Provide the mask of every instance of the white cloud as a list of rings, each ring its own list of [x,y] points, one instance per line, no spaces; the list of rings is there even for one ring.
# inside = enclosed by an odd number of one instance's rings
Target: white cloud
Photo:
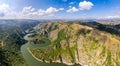
[[[71,13],[79,11],[79,9],[80,7],[80,10],[90,10],[92,7],[93,6],[95,5],[91,2],[89,1],[83,1],[79,3],[79,7],[79,8],[78,8],[70,6],[68,7],[71,8],[66,11],[67,12]],[[71,2],[68,4],[74,4],[76,2]]]
[[[54,17],[57,12],[65,10],[63,9],[65,8],[60,8],[50,7],[46,9],[36,9],[31,6],[23,7],[23,9],[19,11],[14,11],[11,6],[10,6],[7,4],[3,4],[5,3],[1,4],[0,5],[0,18],[22,18],[20,19],[25,18],[35,18],[50,17]],[[76,12],[82,10],[88,10],[92,8],[93,4],[91,2],[87,1],[84,1],[79,3],[79,8],[74,7],[70,6],[68,7],[70,8],[67,10],[65,11],[71,13]],[[75,4],[75,2],[71,2],[69,3],[70,5]],[[62,1],[66,2],[69,0],[63,0]]]
[[[79,3],[80,10],[90,10],[92,7],[93,6],[95,5],[91,2],[89,1],[84,1]]]
[[[23,14],[27,14],[34,11],[36,9],[31,7],[33,6],[27,6],[29,7],[24,7],[22,11]]]
[[[120,19],[120,15],[110,15],[106,16],[99,16],[93,18],[97,19]]]
[[[48,14],[55,13],[59,11],[60,10],[52,7],[49,7],[45,12]]]
[[[120,18],[120,16],[118,15],[111,15],[113,16],[108,16],[105,18],[109,19]]]
[[[6,14],[11,12],[11,10],[8,4],[1,4],[0,7],[0,17],[2,17],[6,15]]]
[[[72,4],[71,5],[75,3],[76,2],[71,2],[68,4]]]
[[[40,9],[34,14],[41,16],[45,15],[45,13],[46,15],[45,10]]]
[[[75,7],[73,7],[69,9],[65,12],[73,13],[74,12],[80,11]]]
[[[65,9],[63,8],[59,8],[60,11],[61,9],[61,11]]]
[[[47,8],[46,10],[40,9],[36,11],[35,12],[35,8],[33,8],[30,6],[26,7],[24,7],[22,11],[23,16],[22,14],[22,16],[31,17],[43,17],[50,16],[48,17],[52,16],[59,11],[61,11],[65,9],[63,8],[59,8],[59,9],[52,7]]]
[[[35,17],[41,18],[45,17],[49,18],[50,17],[54,17],[55,13],[59,12],[60,11],[64,10],[64,8],[58,8],[50,7],[44,10],[42,9],[36,9],[31,6],[23,7],[24,8],[20,11],[13,11],[8,4],[1,4],[0,7],[0,17],[1,19],[5,19],[9,18],[7,19],[11,18],[15,18],[19,19],[20,17],[20,19],[27,18],[37,18]]]
[[[54,15],[52,14],[59,12],[57,11],[61,11],[65,9],[63,8],[59,8],[59,9],[52,7],[47,8],[49,9],[44,10],[40,9],[38,10],[38,14],[43,16],[44,15],[52,15],[50,14]]]
[[[22,18],[20,19],[25,18],[35,18],[50,17],[54,17],[57,12],[65,10],[63,9],[65,8],[60,8],[50,7],[46,9],[36,9],[31,6],[23,7],[23,9],[19,11],[15,11],[11,8],[12,7],[7,4],[0,4],[0,18]],[[87,1],[84,1],[79,3],[79,7],[77,8],[73,6],[74,7],[70,6],[69,5],[69,9],[65,11],[71,13],[76,12],[82,10],[88,10],[92,8],[93,4],[91,2]],[[73,4],[76,2],[71,2],[68,4]],[[69,0],[63,0],[65,2]]]

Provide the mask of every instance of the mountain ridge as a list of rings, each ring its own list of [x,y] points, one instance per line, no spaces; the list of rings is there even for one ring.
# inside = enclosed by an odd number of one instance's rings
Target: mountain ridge
[[[50,45],[41,49],[34,48],[30,48],[31,51],[35,56],[36,57],[44,61],[48,62],[57,61],[55,60],[60,60],[61,62],[62,63],[70,65],[77,64],[83,65],[83,66],[87,65],[92,66],[98,65],[99,66],[104,65],[111,66],[115,66],[119,65],[120,60],[117,58],[120,58],[120,40],[117,38],[120,38],[120,37],[115,34],[114,36],[113,34],[103,31],[101,31],[92,27],[80,24],[81,23],[75,23],[57,22],[51,22],[47,23],[42,23],[36,27],[38,28],[36,29],[39,37],[38,37],[36,42],[40,43],[42,40],[43,39],[49,39],[49,41],[51,41]],[[40,37],[42,38],[39,38]]]

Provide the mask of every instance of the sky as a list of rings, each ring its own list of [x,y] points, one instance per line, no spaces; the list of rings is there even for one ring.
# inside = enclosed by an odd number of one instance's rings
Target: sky
[[[105,19],[116,18],[120,18],[120,0],[0,0],[0,19]]]

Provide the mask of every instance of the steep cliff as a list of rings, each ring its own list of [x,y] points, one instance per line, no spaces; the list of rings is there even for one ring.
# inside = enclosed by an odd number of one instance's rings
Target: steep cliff
[[[37,35],[40,38],[36,38],[38,44],[41,43],[41,40],[44,44],[44,41],[42,40],[48,39],[50,41],[50,45],[42,48],[30,48],[31,52],[35,55],[35,57],[43,61],[48,62],[56,62],[63,63],[68,65],[79,64],[83,66],[116,66],[120,66],[120,37],[116,35],[103,31],[98,30],[95,28],[86,26],[79,23],[74,23],[56,22],[50,22],[48,23],[43,23],[39,25],[36,27]]]

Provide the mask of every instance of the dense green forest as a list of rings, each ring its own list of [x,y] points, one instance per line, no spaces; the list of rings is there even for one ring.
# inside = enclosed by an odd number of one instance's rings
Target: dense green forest
[[[0,66],[26,66],[26,64],[24,60],[20,51],[20,49],[21,45],[25,43],[26,42],[23,37],[26,33],[25,30],[30,29],[34,29],[32,28],[40,22],[36,20],[0,20]]]

